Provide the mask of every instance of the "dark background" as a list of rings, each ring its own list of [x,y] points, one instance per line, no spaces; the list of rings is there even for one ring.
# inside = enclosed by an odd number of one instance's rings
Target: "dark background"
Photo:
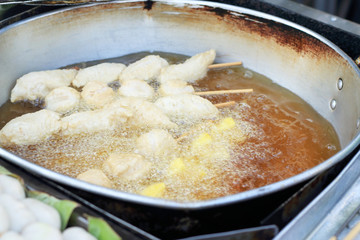
[[[359,23],[360,23],[360,1],[358,0],[292,0],[292,1],[306,5],[317,9],[349,20]]]

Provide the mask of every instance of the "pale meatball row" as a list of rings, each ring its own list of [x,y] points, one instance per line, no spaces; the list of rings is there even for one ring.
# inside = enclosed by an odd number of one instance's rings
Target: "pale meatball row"
[[[218,110],[212,103],[205,99],[191,94],[178,94],[162,97],[156,100],[154,104],[150,102],[140,100],[137,98],[123,98],[116,101],[115,94],[112,88],[108,87],[105,82],[93,81],[89,81],[84,87],[80,95],[91,108],[100,110],[80,112],[72,114],[60,120],[60,115],[50,111],[40,111],[36,113],[27,114],[12,120],[0,131],[0,144],[35,144],[45,140],[49,137],[60,132],[60,131],[66,135],[95,132],[105,130],[114,130],[120,125],[117,123],[125,123],[131,115],[136,115],[128,122],[132,125],[139,127],[156,127],[175,128],[177,124],[173,123],[194,122],[208,118],[214,118],[218,115]],[[69,111],[73,108],[76,108],[79,102],[79,95],[75,90],[65,86],[62,86],[51,91],[46,98],[46,106],[51,109],[61,112]],[[150,88],[150,93],[149,98],[153,96],[150,86],[143,80],[127,80],[124,85],[120,90],[127,89],[127,92],[134,92],[141,93],[147,91],[139,91],[137,87],[131,86],[136,81],[143,81],[144,84]],[[186,91],[192,92],[192,89],[183,84],[181,80],[172,80],[164,83],[165,86],[178,81],[177,85],[184,89],[191,89]],[[131,109],[131,113],[124,111],[124,106]],[[194,59],[202,59],[197,55],[187,61]],[[89,119],[96,119],[90,122]],[[126,87],[128,83],[131,87]],[[119,108],[116,112],[114,108]],[[205,55],[209,55],[206,51]]]
[[[11,102],[26,100],[34,101],[38,99],[43,99],[52,90],[59,87],[64,87],[69,86],[77,74],[77,70],[73,69],[67,69],[63,70],[51,70],[47,71],[31,72],[23,76],[18,79],[15,86],[11,92]]]
[[[20,134],[13,136],[7,136],[9,131],[0,130],[0,143],[33,144],[42,141],[54,134],[70,135],[96,132],[106,130],[115,130],[123,124],[146,128],[160,128],[169,129],[178,127],[176,123],[182,123],[185,119],[188,123],[198,121],[205,118],[217,118],[218,109],[208,101],[198,96],[192,95],[194,89],[189,83],[205,76],[208,66],[215,59],[215,51],[211,50],[204,53],[196,55],[182,64],[170,65],[164,60],[157,56],[148,56],[120,70],[119,65],[117,74],[121,84],[118,94],[126,97],[115,96],[115,91],[106,84],[112,81],[109,76],[106,80],[90,77],[96,75],[110,65],[101,64],[80,70],[72,84],[78,87],[82,87],[81,93],[67,86],[63,86],[53,89],[45,98],[46,107],[62,113],[71,112],[79,106],[79,97],[89,108],[94,110],[75,113],[60,119],[54,119],[58,128],[53,129],[51,124],[37,126],[45,130],[38,134],[34,134],[32,139],[19,142]],[[128,180],[133,180],[141,177],[149,171],[151,165],[143,156],[159,157],[165,153],[174,151],[177,147],[177,143],[169,133],[161,129],[155,129],[140,136],[137,142],[137,153],[111,155],[105,163],[102,170],[93,169],[78,176],[79,179],[111,188],[111,183],[105,173]],[[154,100],[156,91],[147,83],[155,80],[159,81],[161,84],[157,94],[164,97],[159,98],[153,103],[145,100]],[[62,100],[62,98],[70,102],[56,105],[56,99]],[[9,122],[8,127],[11,131],[13,123]],[[66,109],[62,108],[64,105],[71,106]],[[182,71],[188,72],[185,74],[177,74]],[[30,125],[37,124],[34,120]],[[116,74],[112,74],[112,80]]]
[[[0,145],[9,145],[13,144],[20,145],[30,145],[39,143],[46,140],[53,135],[60,135],[69,136],[79,134],[89,134],[104,131],[114,131],[125,125],[143,128],[152,128],[156,127],[169,129],[178,127],[161,110],[152,103],[140,99],[132,98],[122,98],[108,105],[101,109],[79,112],[61,118],[60,114],[49,110],[45,109],[32,113],[25,114],[14,119],[7,123],[0,131]]]
[[[42,100],[53,90],[60,87],[67,87],[72,85],[77,88],[81,88],[90,82],[96,81],[106,84],[116,81],[118,81],[125,86],[119,92],[125,96],[133,96],[140,97],[137,95],[133,95],[140,91],[140,96],[145,95],[145,99],[151,99],[153,94],[150,88],[144,82],[156,81],[162,84],[172,81],[192,83],[205,76],[209,65],[213,63],[216,55],[214,49],[198,54],[190,58],[181,64],[169,65],[167,61],[158,56],[152,55],[147,56],[133,63],[126,67],[123,63],[103,63],[82,69],[78,70],[74,69],[62,69],[43,71],[31,72],[19,78],[11,93],[11,102],[24,101],[29,101]],[[178,91],[174,91],[178,84],[171,84],[171,92],[175,93]],[[128,83],[135,80],[137,84]],[[169,95],[169,92],[165,90],[165,95]],[[185,86],[179,86],[181,90]],[[192,88],[188,88],[186,93]],[[168,86],[162,87],[167,88]]]
[[[23,187],[19,180],[11,176],[0,174],[0,240],[31,240],[46,239],[73,240],[77,239],[92,240],[96,240],[95,237],[80,227],[70,227],[61,232],[61,218],[59,212],[53,207],[33,198],[27,198]]]

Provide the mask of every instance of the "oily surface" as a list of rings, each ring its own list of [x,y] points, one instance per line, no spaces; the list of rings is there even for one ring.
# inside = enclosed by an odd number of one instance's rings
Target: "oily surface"
[[[138,193],[151,184],[160,182],[165,184],[166,189],[162,197],[179,201],[194,201],[215,198],[259,187],[288,178],[315,166],[328,158],[341,149],[333,127],[301,99],[262,76],[242,67],[225,68],[209,70],[207,76],[194,86],[196,91],[253,88],[253,93],[246,93],[204,97],[214,103],[236,101],[236,105],[226,108],[220,108],[220,118],[190,125],[185,123],[178,128],[169,132],[176,139],[180,137],[177,150],[162,157],[144,156],[152,164],[149,173],[135,181],[124,180],[114,176],[108,175],[115,189]],[[116,131],[67,137],[55,136],[43,143],[24,147],[8,146],[8,150],[30,161],[60,173],[74,177],[90,168],[100,168],[111,153],[136,153],[135,143],[138,136],[152,129],[137,129],[126,125]],[[23,113],[35,111],[40,108],[27,103],[6,103],[0,109],[1,127],[12,118]],[[236,122],[235,128],[215,133],[213,128],[223,120],[230,117]],[[193,148],[194,139],[204,134],[209,134],[212,142],[200,148]],[[146,55],[146,52],[106,61],[117,61],[127,64]],[[174,159],[182,158],[183,165],[181,173],[171,174],[170,167]],[[183,61],[183,56],[158,53],[171,62]],[[79,64],[78,66],[83,67],[94,63]]]

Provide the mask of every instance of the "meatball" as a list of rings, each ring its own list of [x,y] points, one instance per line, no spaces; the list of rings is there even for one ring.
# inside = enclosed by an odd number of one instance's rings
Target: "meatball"
[[[45,98],[45,108],[59,113],[65,113],[73,111],[79,106],[80,100],[80,93],[76,90],[74,88],[68,87],[60,87],[52,90]]]
[[[133,80],[128,80],[122,83],[121,87],[119,88],[118,93],[123,96],[130,97],[137,97],[142,98],[148,100],[150,100],[154,98],[154,90],[149,84],[142,80],[135,79]]]
[[[149,55],[131,64],[126,68],[124,70],[121,74],[120,77],[120,82],[122,83],[126,81],[136,79],[143,80],[149,82],[157,78],[160,73],[161,69],[167,66],[168,66],[168,62],[164,59],[158,56],[154,55]]]
[[[137,127],[150,128],[155,128],[153,127],[162,128],[166,128],[168,129],[177,127],[177,125],[170,120],[160,109],[151,102],[142,99],[131,97],[123,97],[110,104],[108,107],[113,108],[124,107],[129,109],[133,112],[133,116],[128,121],[129,125]]]
[[[217,117],[220,111],[208,100],[196,95],[188,94],[181,94],[179,95],[175,95],[163,97],[158,99],[154,104],[160,109],[173,121],[179,123],[183,122],[186,123],[190,123],[197,122],[204,119],[212,119]]]
[[[10,121],[1,129],[0,134],[0,143],[7,145],[11,144],[24,145],[28,145],[35,144],[41,142],[45,140],[54,134],[59,133],[62,127],[62,123],[60,120],[60,116],[58,113],[46,109],[31,113],[25,114]]]
[[[178,149],[178,145],[175,139],[166,130],[158,129],[154,129],[149,132],[141,135],[136,141],[137,150],[142,154],[145,156],[154,157],[161,157],[176,152]]]
[[[15,86],[11,92],[11,102],[26,100],[34,101],[38,99],[43,99],[52,90],[56,88],[70,85],[72,80],[74,79],[78,71],[74,69],[65,69],[61,70],[57,70],[42,71],[36,72],[31,72],[23,76],[18,79]]]
[[[75,113],[66,117],[62,118],[63,125],[62,133],[65,135],[71,135],[87,133],[93,133],[103,131],[114,131],[125,123],[132,114],[130,111],[124,108],[107,108],[103,109],[91,111],[87,111]]]
[[[180,80],[170,80],[172,81],[168,81],[162,84],[161,85],[158,91],[159,95],[162,96],[176,95],[180,94],[184,94],[188,93],[190,94],[194,92],[195,92],[193,86],[187,84],[187,82]]]
[[[112,186],[112,184],[108,177],[104,174],[104,172],[98,169],[91,169],[87,171],[82,173],[77,176],[77,179],[93,184],[98,185],[105,187],[111,188]]]
[[[115,100],[115,95],[116,95],[112,88],[110,87],[105,83],[97,81],[94,81],[87,83],[82,90],[81,95],[82,98],[86,104],[92,108],[101,108],[107,104]]]
[[[103,165],[103,170],[108,173],[114,176],[128,180],[136,180],[140,178],[146,174],[150,169],[151,164],[141,155],[133,153],[123,153],[119,154],[113,153],[108,158]]]
[[[168,81],[175,80],[181,80],[186,82],[193,83],[202,78],[206,75],[209,65],[212,64],[215,58],[216,54],[215,50],[211,50],[198,54],[188,59],[182,64],[170,65],[162,69],[158,79],[159,83],[164,83]]]
[[[124,64],[118,63],[102,63],[97,65],[96,65],[82,69],[80,69],[77,75],[73,81],[72,82],[73,86],[78,87],[82,87],[86,85],[88,83],[92,81],[97,81],[102,82],[107,84],[108,83],[118,80],[120,73],[124,70],[126,66]]]

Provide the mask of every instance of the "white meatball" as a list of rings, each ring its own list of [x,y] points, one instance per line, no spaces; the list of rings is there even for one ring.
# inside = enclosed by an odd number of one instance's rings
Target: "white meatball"
[[[176,152],[178,148],[178,145],[176,141],[166,130],[158,129],[154,129],[149,132],[142,135],[136,140],[136,146],[138,151],[145,156],[160,157]]]
[[[188,93],[190,94],[194,92],[195,92],[193,86],[187,84],[187,82],[180,80],[170,80],[172,81],[168,81],[162,84],[161,85],[158,91],[159,95],[162,96],[176,95],[180,94],[184,94]]]
[[[37,221],[41,222],[46,223],[58,229],[60,229],[61,225],[61,219],[59,214],[57,210],[51,206],[48,205],[36,199],[30,198],[25,198],[27,199],[23,199],[23,202],[27,207],[34,215],[36,217]]]
[[[28,209],[24,203],[7,194],[3,194],[1,195],[0,196],[0,205],[2,205],[5,209],[9,217],[10,221],[10,230],[12,230],[18,232],[22,231],[23,228],[32,223],[36,221],[36,219],[33,213]]]
[[[3,235],[0,237],[0,240],[24,240],[23,236],[18,233],[13,231],[8,231],[10,232],[7,232]]]
[[[113,103],[108,106],[111,108],[125,107],[133,111],[133,115],[131,119],[129,119],[128,124],[133,126],[140,127],[148,127],[152,128],[156,127],[161,128],[176,128],[177,126],[175,123],[171,122],[169,118],[157,107],[153,103],[137,98],[124,97],[124,98],[119,99]]]
[[[24,199],[25,197],[25,192],[23,187],[19,181],[19,180],[13,177],[2,174],[0,174],[0,186],[2,189],[2,193],[4,193],[8,194],[17,199]]]
[[[220,111],[208,100],[196,95],[188,94],[182,94],[180,95],[175,95],[163,97],[158,99],[154,104],[161,109],[167,116],[169,116],[172,121],[177,122],[183,122],[188,123],[195,122],[199,121],[203,119],[212,119],[217,117]]]
[[[113,81],[118,80],[120,73],[124,70],[126,66],[124,64],[118,63],[103,63],[96,65],[82,69],[81,68],[72,83],[75,87],[81,87],[85,86],[88,82],[95,81],[99,81],[107,84]]]
[[[110,188],[112,187],[112,184],[108,177],[104,174],[104,172],[98,169],[91,169],[87,171],[82,173],[77,176],[77,179],[90,183],[97,185]]]
[[[93,133],[103,131],[114,131],[125,123],[132,115],[131,111],[124,108],[118,107],[120,108],[109,108],[91,111],[79,112],[66,117],[62,118],[63,126],[62,133],[65,135],[70,135],[86,133]]]
[[[10,226],[10,220],[8,214],[5,209],[5,207],[0,204],[0,236],[9,230]]]
[[[137,79],[147,81],[149,82],[153,80],[158,77],[162,68],[168,66],[168,62],[164,59],[156,55],[149,55],[131,64],[126,68],[124,70],[120,75],[120,82],[122,83],[129,80]]]
[[[31,72],[23,76],[18,79],[15,86],[11,92],[11,102],[14,102],[24,100],[28,100],[33,101],[38,99],[42,99],[52,90],[59,87],[65,86],[69,86],[77,73],[77,70],[73,69],[66,69],[62,70],[51,70],[47,71]]]
[[[141,80],[136,79],[132,80],[124,81],[118,91],[119,94],[123,96],[130,97],[137,97],[142,98],[147,100],[151,100],[154,96],[154,89],[148,84],[145,81]]]
[[[52,90],[45,98],[45,108],[59,113],[66,113],[74,110],[79,106],[80,100],[80,93],[76,90],[74,88],[68,87],[60,87]]]
[[[105,105],[110,103],[110,102],[114,101],[115,97],[115,93],[114,90],[105,83],[97,81],[94,81],[87,83],[82,90],[81,95],[81,96],[84,100],[86,104],[93,108],[101,108]]]
[[[29,145],[38,143],[45,140],[54,134],[59,132],[62,128],[62,124],[60,120],[60,116],[58,113],[45,109],[32,113],[25,114],[10,121],[1,129],[0,134],[0,143],[6,145],[12,144],[23,145]]]
[[[35,222],[25,227],[22,232],[22,235],[25,240],[61,240],[63,239],[60,230],[48,224],[40,222]]]
[[[80,227],[70,227],[66,229],[65,229],[62,234],[64,240],[97,240],[95,237],[82,228]]]
[[[146,161],[142,155],[131,153],[123,153],[119,154],[113,153],[108,158],[103,165],[103,170],[108,173],[114,176],[122,178],[126,180],[134,180],[138,179],[146,174],[150,169],[151,163]]]
[[[162,83],[173,80],[181,80],[187,82],[193,83],[202,78],[206,75],[209,65],[212,64],[215,58],[216,54],[215,50],[211,50],[198,54],[188,59],[182,64],[171,65],[162,69],[158,79],[159,82]]]

